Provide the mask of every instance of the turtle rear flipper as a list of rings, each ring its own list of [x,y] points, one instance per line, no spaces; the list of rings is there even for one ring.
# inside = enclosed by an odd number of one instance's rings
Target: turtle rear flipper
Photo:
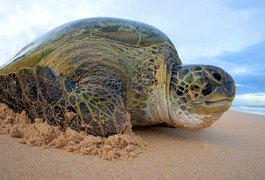
[[[103,136],[110,136],[108,135],[123,133],[127,126],[126,121],[129,121],[122,99],[117,93],[111,91],[102,85],[95,86],[89,83],[82,83],[79,85],[62,74],[55,74],[53,70],[47,66],[39,65],[34,68],[25,68],[21,69],[16,73],[12,73],[0,75],[0,102],[6,103],[8,106],[16,112],[26,111],[33,123],[34,118],[38,117],[43,119],[51,125],[56,125],[64,129],[68,127],[78,131],[84,131],[89,134]]]

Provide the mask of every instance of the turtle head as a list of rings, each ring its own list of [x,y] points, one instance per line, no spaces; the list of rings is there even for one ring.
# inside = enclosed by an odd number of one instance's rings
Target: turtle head
[[[170,120],[173,126],[182,127],[190,129],[198,129],[208,127],[220,117],[223,113],[229,109],[235,96],[235,86],[234,81],[230,75],[220,68],[215,66],[207,65],[176,65],[173,67],[169,90],[169,110]]]

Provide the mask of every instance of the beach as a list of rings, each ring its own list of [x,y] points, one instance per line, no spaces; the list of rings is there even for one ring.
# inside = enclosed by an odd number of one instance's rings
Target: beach
[[[265,179],[265,116],[251,114],[232,111],[228,111],[215,123],[209,128],[197,131],[192,131],[161,126],[146,127],[140,128],[133,128],[133,132],[144,140],[146,144],[145,149],[135,156],[127,160],[116,159],[108,160],[95,156],[69,152],[62,149],[47,147],[30,146],[19,143],[19,139],[6,134],[0,134],[0,175],[1,179]]]

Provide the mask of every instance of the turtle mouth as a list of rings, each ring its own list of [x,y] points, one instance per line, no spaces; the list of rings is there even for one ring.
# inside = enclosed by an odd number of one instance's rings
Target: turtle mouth
[[[205,114],[222,113],[226,111],[230,108],[232,104],[232,100],[230,99],[220,99],[222,100],[210,101],[206,101],[196,104],[196,108],[193,108],[192,112],[198,114]]]
[[[221,107],[228,106],[229,104],[229,108],[231,106],[232,102],[230,99],[223,99],[225,100],[211,101],[205,101],[202,105],[214,107]]]
[[[202,108],[208,112],[224,112],[228,110],[231,106],[232,105],[232,101],[228,99],[222,99],[224,100],[210,101],[206,101],[202,104]]]

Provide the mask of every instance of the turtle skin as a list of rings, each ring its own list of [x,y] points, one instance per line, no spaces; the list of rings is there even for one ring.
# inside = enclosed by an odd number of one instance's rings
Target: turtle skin
[[[83,131],[89,134],[106,137],[110,135],[123,133],[129,126],[127,122],[131,121],[133,125],[151,125],[157,123],[150,120],[153,118],[152,111],[149,107],[156,103],[152,98],[158,94],[162,94],[168,90],[172,69],[175,65],[181,65],[176,49],[167,36],[159,30],[149,25],[138,22],[113,18],[92,18],[75,21],[65,24],[47,33],[25,47],[5,66],[0,71],[0,102],[5,103],[16,112],[26,111],[33,123],[35,118],[41,118],[51,125],[59,126],[63,130],[69,127],[77,131]]]

